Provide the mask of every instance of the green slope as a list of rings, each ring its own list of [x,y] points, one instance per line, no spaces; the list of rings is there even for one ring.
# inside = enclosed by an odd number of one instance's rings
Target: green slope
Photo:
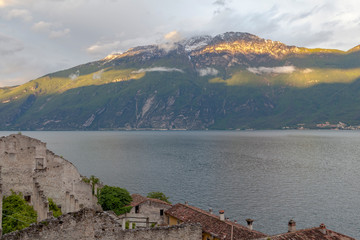
[[[249,56],[240,54],[217,52],[189,56],[185,51],[177,49],[169,52],[130,54],[86,64],[47,75],[19,86],[0,89],[0,129],[38,130],[119,129],[239,129],[254,128],[258,129],[279,128],[287,126],[296,127],[300,122],[310,127],[326,121],[335,123],[340,121],[355,125],[360,125],[360,108],[358,104],[360,87],[360,53],[355,51],[346,52],[318,50],[308,51],[303,54],[290,54],[280,58],[269,57],[265,54]],[[215,69],[215,75],[199,76],[199,69]]]

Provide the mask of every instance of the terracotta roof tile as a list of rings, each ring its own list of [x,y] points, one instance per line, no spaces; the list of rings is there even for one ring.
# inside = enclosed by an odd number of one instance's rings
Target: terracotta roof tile
[[[325,235],[322,231],[321,233],[321,227],[316,227],[314,228],[304,229],[293,232],[281,234],[269,237],[263,239],[280,240],[355,240],[355,238],[350,237],[333,231],[328,229],[326,229],[326,233]]]
[[[132,201],[130,205],[133,207],[138,205],[144,202],[149,201],[158,203],[167,205],[172,206],[172,205],[164,201],[158,199],[150,198],[145,197],[139,194],[132,194],[131,196],[133,200]]]
[[[165,213],[180,220],[185,223],[201,223],[203,231],[223,240],[231,240],[231,232],[233,229],[233,240],[250,239],[266,237],[267,235],[257,231],[251,230],[246,227],[236,223],[227,220],[223,221],[217,216],[201,209],[191,206],[178,203],[169,209]]]

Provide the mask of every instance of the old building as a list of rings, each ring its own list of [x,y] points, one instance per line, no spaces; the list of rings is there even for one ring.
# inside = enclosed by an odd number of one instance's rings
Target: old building
[[[182,204],[178,203],[169,209],[165,212],[168,219],[167,218],[169,226],[185,223],[200,223],[202,227],[203,232],[202,237],[203,240],[229,240],[252,239],[266,237],[267,235],[257,231],[252,230],[251,227],[246,227],[231,221],[225,219],[224,212],[220,210],[220,216],[217,216],[211,213],[195,207],[186,204]]]
[[[291,220],[288,225],[288,232],[286,233],[276,235],[258,239],[259,240],[307,240],[311,239],[322,240],[355,240],[355,238],[352,238],[343,234],[338,233],[334,231],[327,229],[325,225],[323,224],[322,224],[318,227],[311,228],[307,229],[296,230],[296,225],[295,221]]]
[[[146,227],[166,225],[168,224],[165,220],[165,211],[171,207],[172,205],[164,201],[157,199],[149,198],[142,196],[138,194],[132,194],[132,200],[131,204],[132,208],[130,212],[119,217],[122,219],[123,224],[128,221],[131,229],[131,227],[134,222],[136,227]]]
[[[186,204],[176,204],[165,212],[169,226],[186,223],[199,223],[202,227],[202,239],[205,240],[263,240],[356,240],[353,238],[328,229],[322,224],[318,227],[306,229],[296,230],[296,222],[292,220],[289,221],[288,226],[288,232],[286,233],[270,236],[252,229],[253,219],[246,219],[248,225],[246,227],[226,219],[225,220],[224,211],[219,211],[219,216],[214,215],[212,212],[208,212]]]
[[[92,193],[91,185],[82,181],[82,177],[74,165],[60,156],[56,155],[46,148],[46,144],[36,139],[19,134],[12,134],[12,135],[0,138],[0,166],[2,166],[2,187],[3,195],[10,195],[12,190],[16,192],[21,192],[26,200],[31,204],[38,213],[38,221],[48,218],[50,215],[48,203],[48,198],[52,198],[56,204],[60,206],[63,213],[76,211],[84,207],[93,208],[99,208],[96,197]]]

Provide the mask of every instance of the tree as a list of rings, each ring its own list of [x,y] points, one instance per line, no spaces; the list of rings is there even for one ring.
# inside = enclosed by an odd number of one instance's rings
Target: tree
[[[36,222],[37,218],[37,214],[33,207],[27,204],[23,197],[21,193],[17,194],[14,192],[9,196],[3,196],[3,211],[2,222],[3,234],[5,234],[16,230],[20,230],[27,227],[31,224]]]
[[[92,194],[95,195],[95,185],[99,183],[99,178],[98,178],[93,175],[90,176],[90,180],[92,187]]]
[[[130,211],[132,207],[128,205],[131,203],[132,199],[128,191],[125,189],[117,187],[109,186],[105,185],[100,191],[99,197],[98,199],[99,203],[103,209],[105,211],[110,210],[114,211],[117,215],[120,215],[125,213],[130,212]]]
[[[160,192],[151,192],[149,193],[148,193],[147,197],[150,198],[158,199],[166,202],[170,204],[172,203],[169,201],[169,197],[167,197],[164,193]]]
[[[49,204],[49,210],[52,211],[54,217],[56,217],[56,218],[62,215],[62,211],[61,210],[55,203],[52,198],[48,198]]]

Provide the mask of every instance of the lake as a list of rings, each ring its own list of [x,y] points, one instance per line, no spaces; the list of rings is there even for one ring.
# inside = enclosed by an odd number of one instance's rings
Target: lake
[[[225,216],[246,226],[245,218],[255,218],[254,229],[268,234],[287,233],[287,224],[290,219],[295,219],[298,229],[319,226],[322,222],[330,229],[360,239],[360,131],[290,131],[170,131],[72,132],[22,132],[22,134],[33,137],[45,142],[50,150],[72,162],[78,169],[82,175],[99,177],[104,184],[122,187],[133,193],[147,194],[152,191],[160,191],[165,193],[173,203],[188,201],[192,205],[207,210],[211,208],[216,212],[221,209],[225,210]],[[0,132],[1,137],[11,132]]]

